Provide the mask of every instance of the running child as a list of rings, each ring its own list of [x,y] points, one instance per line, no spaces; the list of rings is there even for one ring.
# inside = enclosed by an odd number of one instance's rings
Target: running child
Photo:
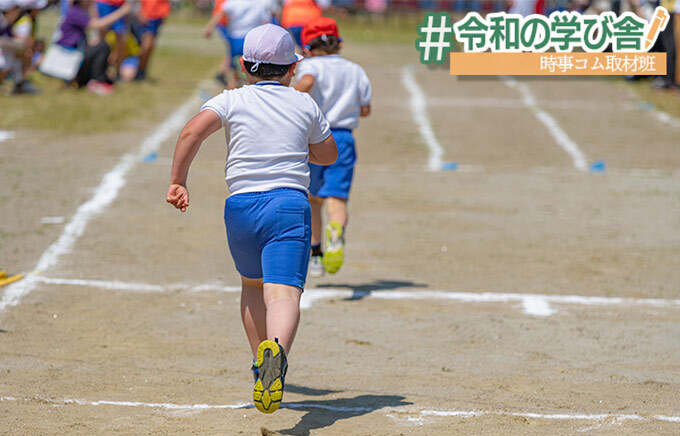
[[[279,408],[282,397],[287,366],[287,358],[297,330],[300,315],[299,302],[305,283],[310,253],[311,221],[308,197],[309,171],[308,162],[324,165],[332,164],[337,156],[336,146],[327,121],[312,98],[289,87],[298,60],[293,39],[285,29],[270,23],[250,30],[245,39],[241,67],[247,78],[248,86],[223,92],[207,102],[199,113],[183,128],[176,146],[167,201],[183,212],[190,206],[186,184],[189,167],[204,140],[224,126],[228,144],[226,180],[231,195],[226,200],[224,214],[229,249],[242,282],[241,316],[253,356],[253,370],[255,381],[253,397],[257,410],[270,414]]]
[[[163,23],[165,18],[169,15],[171,8],[169,0],[142,0],[141,7],[137,15],[137,18],[141,26],[140,32],[141,36],[141,50],[138,69],[135,80],[140,81],[146,80],[146,73],[151,55],[155,47],[156,38]]]
[[[230,48],[228,52],[229,70],[231,73],[227,80],[227,88],[232,89],[238,87],[240,80],[238,71],[233,66],[233,62],[234,58],[242,56],[244,48],[244,39],[247,33],[252,29],[263,24],[272,22],[272,12],[270,3],[265,0],[228,0],[223,3],[221,13],[213,14],[204,31],[204,36],[209,39],[220,22],[226,21],[226,36],[229,42]]]
[[[326,271],[332,274],[336,273],[342,265],[344,256],[345,228],[348,221],[347,205],[356,161],[355,143],[352,131],[358,127],[360,116],[364,117],[370,114],[370,101],[373,93],[370,82],[362,67],[342,57],[339,53],[342,47],[342,43],[335,20],[321,16],[305,26],[301,36],[306,59],[298,67],[298,77],[297,90],[310,93],[328,119],[338,150],[338,160],[330,166],[310,165],[311,176],[310,193],[310,200],[312,212],[312,257],[310,263],[310,276],[319,277]],[[322,207],[326,199],[329,223],[325,229],[325,255],[321,249]]]

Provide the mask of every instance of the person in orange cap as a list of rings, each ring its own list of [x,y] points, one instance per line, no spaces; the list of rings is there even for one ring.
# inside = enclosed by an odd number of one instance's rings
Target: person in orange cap
[[[300,63],[297,75],[299,79],[296,90],[310,93],[328,120],[338,148],[338,160],[330,166],[310,165],[311,178],[310,189],[310,200],[312,211],[312,256],[310,262],[310,276],[318,277],[327,272],[332,274],[337,272],[343,263],[344,255],[345,229],[348,219],[347,205],[356,161],[355,143],[352,131],[358,127],[360,117],[370,115],[371,83],[362,67],[342,57],[339,53],[342,47],[342,43],[335,20],[321,16],[305,26],[301,34],[304,54],[308,57]],[[327,199],[328,224],[325,228],[325,254],[321,250],[322,206]]]

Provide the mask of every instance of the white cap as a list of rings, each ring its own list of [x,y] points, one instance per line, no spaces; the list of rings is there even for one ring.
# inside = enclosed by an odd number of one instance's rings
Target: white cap
[[[295,53],[295,44],[293,39],[289,32],[282,27],[272,24],[264,24],[249,31],[245,38],[243,56],[244,61],[260,64],[290,65],[303,59],[303,57]]]
[[[17,6],[17,4],[16,0],[0,0],[0,11],[7,11]]]

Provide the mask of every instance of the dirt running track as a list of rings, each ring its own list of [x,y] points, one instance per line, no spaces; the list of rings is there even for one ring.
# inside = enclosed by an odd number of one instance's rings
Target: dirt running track
[[[155,162],[137,162],[116,199],[88,222],[72,249],[37,277],[33,290],[0,313],[0,434],[259,434],[261,430],[296,435],[567,434],[680,434],[680,159],[680,128],[641,108],[620,83],[596,80],[523,82],[541,107],[579,148],[589,163],[603,159],[608,169],[603,175],[578,170],[517,89],[500,80],[455,80],[441,71],[417,67],[413,74],[426,98],[432,127],[444,150],[443,161],[460,163],[459,171],[426,171],[429,152],[412,117],[409,93],[402,83],[406,61],[418,59],[409,46],[351,46],[345,54],[365,66],[375,85],[374,114],[357,132],[360,161],[352,200],[346,264],[338,275],[310,281],[300,333],[291,354],[285,408],[268,417],[247,406],[251,385],[249,353],[239,319],[236,272],[227,253],[222,216],[225,188],[222,176],[225,147],[222,134],[206,142],[191,171],[191,210],[183,216],[164,203],[174,138],[163,142]],[[0,145],[0,266],[14,272],[29,272],[124,153],[136,149],[153,128],[114,135],[53,140],[47,134],[22,133]],[[65,216],[65,224],[40,224],[44,216]],[[560,295],[579,295],[584,299],[560,300]],[[0,293],[5,299],[13,289],[5,286]]]

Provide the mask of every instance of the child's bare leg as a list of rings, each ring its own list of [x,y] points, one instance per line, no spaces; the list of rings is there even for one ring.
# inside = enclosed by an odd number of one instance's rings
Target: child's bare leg
[[[266,323],[267,311],[263,296],[263,288],[262,279],[249,279],[241,276],[242,283],[241,306],[241,315],[243,323],[253,356],[255,358],[259,343],[267,339],[267,327]]]
[[[139,65],[139,70],[145,72],[148,67],[149,60],[152,52],[155,46],[155,38],[154,34],[150,32],[147,32],[142,35],[141,48],[140,58]]]
[[[337,222],[344,228],[348,221],[347,203],[347,199],[335,197],[327,197],[327,209],[329,217],[329,222]]]
[[[314,196],[310,195],[309,197],[311,209],[312,234],[311,239],[311,245],[313,246],[321,244],[321,239],[322,219],[321,212],[323,204],[324,198]]]
[[[300,305],[301,290],[297,287],[274,283],[264,283],[264,303],[266,307],[266,320],[267,338],[271,340],[278,338],[280,344],[287,353],[289,353],[297,330],[300,318]]]

